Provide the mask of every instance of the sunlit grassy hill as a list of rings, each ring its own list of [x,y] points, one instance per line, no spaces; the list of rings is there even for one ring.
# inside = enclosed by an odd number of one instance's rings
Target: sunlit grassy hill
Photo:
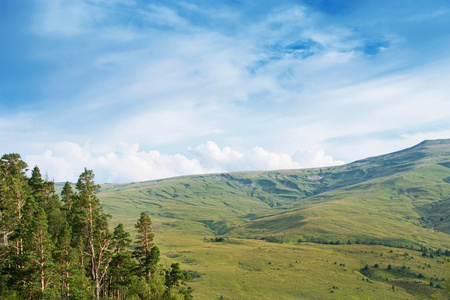
[[[123,223],[131,233],[141,211],[145,211],[152,216],[156,244],[160,247],[163,263],[179,262],[194,277],[190,284],[194,289],[194,299],[444,299],[448,299],[450,288],[450,257],[415,251],[423,246],[434,249],[450,249],[450,140],[425,141],[414,147],[398,152],[362,160],[342,166],[312,169],[263,172],[242,172],[181,177],[154,181],[123,184],[108,184],[103,186],[99,195],[106,211],[112,215],[112,224]]]
[[[181,177],[147,182],[113,185],[104,185],[99,195],[104,204],[105,209],[131,229],[140,211],[147,211],[152,217],[159,230],[184,230],[201,234],[253,238],[263,238],[284,241],[355,242],[405,246],[410,245],[450,248],[450,140],[424,141],[416,146],[402,151],[358,161],[342,166],[325,168],[260,172],[243,172]]]
[[[237,228],[230,230],[229,234],[240,236],[275,237],[282,240],[291,239],[301,239],[305,241],[336,242],[351,242],[380,243],[386,245],[424,245],[448,248],[450,240],[450,185],[448,181],[450,174],[449,163],[450,145],[448,140],[424,142],[415,147],[395,153],[356,162],[342,167],[341,171],[324,171],[321,179],[325,186],[324,191],[308,198],[314,205],[303,207],[299,204],[294,204],[297,208],[275,215],[256,219]]]

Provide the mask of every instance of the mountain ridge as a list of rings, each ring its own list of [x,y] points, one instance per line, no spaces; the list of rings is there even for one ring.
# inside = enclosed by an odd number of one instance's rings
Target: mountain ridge
[[[422,245],[450,248],[450,221],[448,217],[450,210],[450,184],[444,180],[450,181],[450,139],[424,141],[412,147],[391,153],[359,160],[340,166],[291,170],[238,172],[187,176],[135,183],[104,185],[99,194],[107,211],[121,215],[126,219],[137,209],[147,210],[161,230],[186,230],[190,225],[192,230],[211,235],[292,241],[302,240],[326,242],[336,240],[353,242],[362,241],[418,247]]]

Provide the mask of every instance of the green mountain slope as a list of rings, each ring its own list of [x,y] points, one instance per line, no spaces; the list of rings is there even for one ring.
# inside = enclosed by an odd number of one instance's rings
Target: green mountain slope
[[[343,166],[313,169],[260,172],[243,172],[181,177],[155,181],[115,185],[105,185],[99,194],[106,210],[131,229],[140,211],[146,211],[151,215],[157,230],[187,232],[206,236],[214,234],[233,237],[264,238],[273,240],[331,242],[352,242],[379,243],[387,245],[416,246],[425,245],[437,248],[450,248],[450,140],[424,141],[416,146],[402,151],[358,161]]]
[[[391,154],[359,161],[343,167],[341,172],[324,173],[322,180],[329,191],[320,193],[308,199],[317,204],[306,207],[300,207],[278,215],[258,219],[229,231],[230,235],[262,237],[274,236],[282,240],[297,239],[326,242],[330,241],[378,243],[393,245],[430,245],[436,247],[449,247],[450,203],[449,164],[450,144],[448,140],[428,141],[406,150]]]

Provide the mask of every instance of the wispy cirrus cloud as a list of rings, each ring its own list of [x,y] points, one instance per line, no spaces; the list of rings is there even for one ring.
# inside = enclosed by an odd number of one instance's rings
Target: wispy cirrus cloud
[[[179,163],[193,172],[202,171],[292,167],[348,161],[409,146],[420,137],[446,136],[449,127],[447,111],[449,55],[446,51],[449,40],[448,2],[438,0],[430,4],[405,5],[404,1],[328,1],[234,2],[220,1],[208,3],[154,1],[150,4],[134,1],[69,1],[33,2],[32,9],[18,2],[9,2],[6,11],[20,12],[19,18],[3,18],[1,63],[8,72],[0,70],[0,139],[2,152],[18,152],[56,164],[58,160],[72,161],[55,147],[65,140],[80,146],[90,141],[88,151],[91,164],[105,170],[107,180],[119,180],[122,169],[114,174],[105,164],[111,160],[120,165],[126,155],[116,148],[118,141],[139,146],[131,157],[142,159],[142,165],[152,169],[150,161],[161,161],[160,174],[185,174],[169,164],[179,156]],[[309,157],[305,162],[293,153]],[[157,175],[141,171],[152,179]],[[80,166],[86,161],[75,159]],[[98,163],[101,156],[105,165]]]

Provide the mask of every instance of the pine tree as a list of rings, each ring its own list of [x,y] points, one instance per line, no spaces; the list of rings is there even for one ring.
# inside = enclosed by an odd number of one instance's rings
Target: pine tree
[[[119,224],[115,227],[113,236],[114,254],[110,265],[108,277],[108,293],[110,297],[125,298],[127,294],[132,275],[134,274],[130,271],[136,269],[136,264],[132,257],[130,252],[128,249],[132,241],[130,238],[130,234],[124,230],[123,224]]]
[[[168,271],[166,269],[166,283],[167,289],[166,294],[167,298],[175,298],[174,295],[182,295],[184,299],[192,299],[192,293],[193,291],[191,287],[183,287],[191,278],[188,272],[182,271],[179,263],[173,263]]]
[[[29,229],[26,236],[25,253],[26,255],[25,268],[27,272],[28,282],[25,289],[25,294],[35,299],[54,298],[56,295],[56,284],[57,278],[52,253],[55,247],[48,231],[47,217],[44,210],[38,206],[33,217],[32,225]]]
[[[44,181],[42,178],[40,170],[38,166],[36,166],[32,169],[30,180],[29,178],[28,183],[32,190],[32,192],[35,197],[35,199],[37,195],[41,195],[44,183]]]
[[[55,252],[55,258],[58,263],[58,271],[60,275],[61,280],[60,292],[61,290],[61,299],[68,299],[70,296],[70,279],[72,276],[72,271],[74,264],[76,260],[74,253],[74,251],[71,246],[71,237],[72,231],[70,225],[66,221],[58,239],[57,248]]]
[[[73,202],[75,197],[71,184],[68,182],[67,181],[63,187],[61,194],[61,199],[64,204],[64,209],[69,212],[71,211]]]
[[[122,223],[120,223],[114,228],[113,239],[113,244],[115,245],[115,249],[114,252],[118,254],[119,253],[125,251],[130,245],[132,241],[130,237],[130,233],[126,232]]]
[[[153,245],[152,241],[153,241],[154,234],[152,233],[151,224],[152,224],[150,216],[146,212],[141,212],[140,217],[137,222],[135,226],[138,232],[137,239],[137,245],[132,255],[137,259],[138,263],[139,272],[144,275],[147,280],[150,280],[152,275],[152,270],[159,261],[159,255],[154,255],[160,251],[156,247],[153,251],[153,255],[151,255]]]
[[[42,179],[41,173],[39,167],[35,166],[32,171],[32,175],[28,181],[29,186],[31,187],[33,197],[40,207],[43,207],[47,216],[49,229],[49,232],[55,240],[52,241],[56,242],[57,238],[61,231],[65,221],[65,217],[61,209],[61,203],[58,196],[55,193],[55,186],[54,182],[47,179]]]
[[[11,234],[9,237],[11,245],[16,245],[19,239],[23,240],[23,244],[24,246],[21,253],[18,254],[15,247],[9,247],[5,261],[6,265],[3,271],[10,275],[9,281],[9,285],[14,287],[17,291],[22,291],[25,284],[29,281],[28,276],[30,272],[27,267],[30,265],[27,250],[30,243],[28,238],[31,231],[34,227],[34,223],[35,213],[38,207],[33,198],[29,198],[22,209],[22,216],[21,221]]]
[[[74,207],[79,228],[85,242],[84,251],[88,254],[89,263],[88,267],[89,275],[95,286],[95,297],[99,300],[101,291],[101,284],[106,275],[111,259],[111,251],[112,235],[109,233],[107,220],[108,216],[104,214],[98,198],[96,195],[100,185],[95,184],[93,171],[85,169],[80,176],[76,186],[78,193]]]
[[[16,236],[15,243],[13,246],[8,243],[8,236],[16,230],[21,222],[24,207],[30,195],[30,191],[25,173],[27,170],[27,165],[21,158],[19,154],[4,154],[0,160],[0,230],[2,238],[2,245],[14,249],[14,255],[22,255],[23,251],[23,236]]]

